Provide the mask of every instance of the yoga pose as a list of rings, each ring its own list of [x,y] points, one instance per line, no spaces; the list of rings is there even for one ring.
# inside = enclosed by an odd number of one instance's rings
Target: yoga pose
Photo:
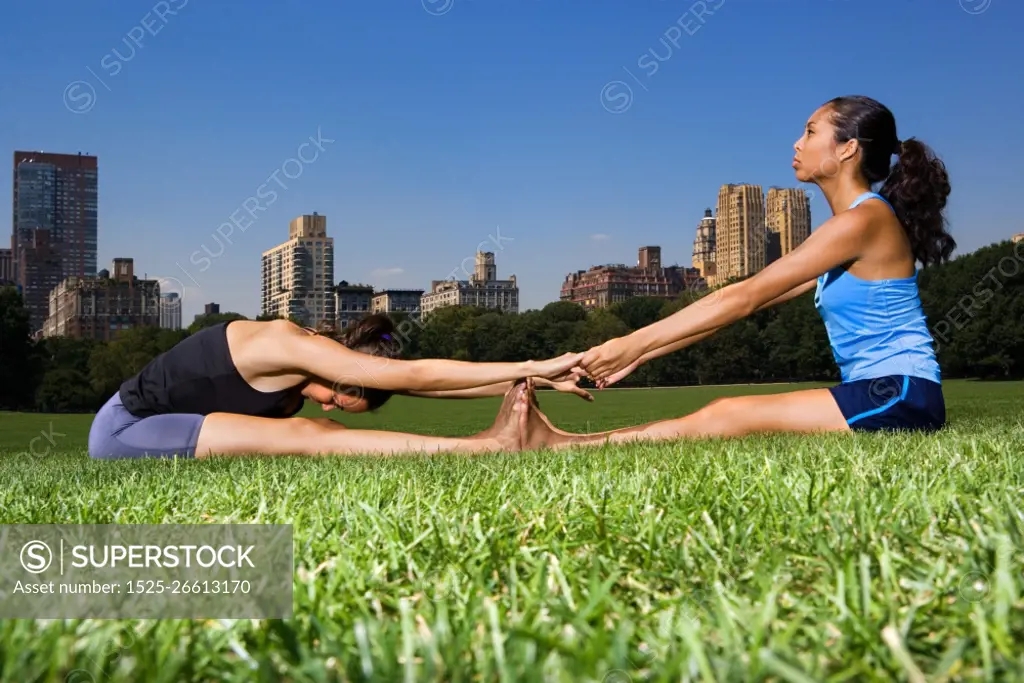
[[[590,399],[590,395],[575,385],[578,378],[572,371],[583,354],[567,354],[550,360],[513,363],[474,363],[436,359],[397,361],[398,345],[392,337],[392,322],[385,316],[367,316],[340,342],[284,321],[234,321],[207,328],[190,336],[156,358],[121,386],[94,418],[89,437],[89,456],[100,459],[151,457],[203,457],[210,454],[333,454],[441,451],[480,452],[519,449],[518,423],[510,415],[523,379],[536,376],[540,383]],[[505,395],[505,401],[494,426],[471,437],[457,438],[350,429],[329,418],[295,418],[307,398],[330,409],[357,412],[377,409],[395,393],[428,397],[461,398]]]
[[[805,432],[898,429],[936,430],[945,424],[945,407],[934,343],[919,300],[916,262],[926,266],[948,259],[956,244],[946,230],[943,212],[950,187],[943,163],[918,139],[898,140],[895,120],[889,109],[868,97],[837,97],[814,112],[794,146],[793,168],[798,181],[813,183],[821,189],[835,214],[797,248],[750,278],[719,289],[711,299],[699,301],[662,320],[586,351],[581,366],[600,388],[610,386],[647,361],[685,347],[746,316],[815,289],[815,305],[822,316],[842,381],[838,386],[770,395],[722,398],[685,417],[597,435],[573,435],[554,430],[534,407],[530,412],[525,447],[642,439],[667,439],[695,436],[735,436],[758,432]],[[877,194],[870,187],[885,181]]]

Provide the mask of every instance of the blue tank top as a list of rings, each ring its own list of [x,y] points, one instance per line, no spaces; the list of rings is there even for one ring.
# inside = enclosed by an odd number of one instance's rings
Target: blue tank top
[[[933,342],[920,301],[916,273],[912,277],[869,281],[856,277],[839,265],[818,278],[815,296],[815,305],[824,322],[834,357],[840,369],[843,383],[892,375],[906,375],[940,382],[940,370],[935,356]],[[853,208],[869,198],[877,198],[891,205],[879,194],[868,191],[856,199],[849,208]]]

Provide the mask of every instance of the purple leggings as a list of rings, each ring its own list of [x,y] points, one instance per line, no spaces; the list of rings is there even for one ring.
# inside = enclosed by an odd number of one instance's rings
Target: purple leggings
[[[164,458],[168,457],[193,458],[204,416],[197,414],[161,414],[140,418],[133,415],[123,406],[119,394],[114,394],[96,415],[90,429],[88,447],[90,457],[96,459],[142,458],[147,457]]]

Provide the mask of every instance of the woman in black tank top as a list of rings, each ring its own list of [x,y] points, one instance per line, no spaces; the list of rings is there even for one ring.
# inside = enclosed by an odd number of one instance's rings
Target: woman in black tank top
[[[518,449],[518,416],[527,397],[521,389],[525,378],[592,400],[590,394],[576,386],[580,354],[568,354],[548,360],[511,363],[476,363],[439,359],[399,360],[401,346],[388,316],[370,315],[337,340],[285,321],[231,321],[195,333],[155,359],[126,382],[95,418],[90,436],[90,453],[97,458],[164,456],[202,457],[211,454],[301,454],[392,453],[449,450],[471,452]],[[506,395],[495,425],[474,437],[448,438],[365,430],[349,430],[330,418],[294,418],[308,398],[328,411],[362,412],[379,408],[394,394],[436,398],[465,398]]]

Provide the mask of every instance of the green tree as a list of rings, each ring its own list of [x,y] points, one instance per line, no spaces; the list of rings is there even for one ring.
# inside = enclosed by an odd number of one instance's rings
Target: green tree
[[[503,313],[499,311],[492,311],[468,319],[463,321],[461,332],[467,341],[469,359],[475,362],[501,362],[514,359],[516,351],[509,343],[512,316]]]
[[[763,341],[755,324],[750,319],[744,319],[723,328],[710,337],[689,347],[694,360],[694,373],[698,384],[743,383],[762,380],[758,367],[765,354]]]
[[[619,318],[632,330],[640,329],[649,325],[660,319],[660,315],[664,307],[665,299],[661,298],[644,296],[636,296],[612,305],[609,311]]]
[[[91,354],[101,344],[89,338],[52,337],[43,339],[34,347],[41,369],[41,378],[35,392],[35,407],[42,412],[84,412],[98,409],[107,397],[102,396],[91,386],[89,365]]]
[[[16,288],[9,286],[0,287],[0,410],[22,410],[31,407],[35,384],[38,380],[28,313],[24,306],[23,298]]]
[[[225,322],[235,320],[249,320],[246,316],[233,312],[223,312],[225,313],[205,314],[198,316],[188,328],[188,333],[194,333],[202,329],[216,325]]]
[[[623,321],[607,309],[596,309],[589,312],[586,320],[575,328],[573,335],[570,339],[569,345],[573,351],[585,351],[609,340],[627,335],[632,331]]]
[[[155,357],[160,354],[172,337],[164,334],[165,330],[153,327],[139,327],[121,331],[114,340],[96,347],[91,354],[89,376],[93,387],[105,400],[120,388],[121,383],[136,374]]]
[[[394,331],[393,338],[397,342],[401,357],[407,359],[416,359],[421,358],[421,341],[424,325],[421,319],[414,318],[408,312],[395,312],[388,315],[394,323]]]
[[[581,305],[565,301],[551,302],[538,311],[529,312],[535,317],[535,328],[539,333],[537,340],[541,356],[531,356],[531,358],[552,357],[568,352],[579,352],[587,349],[573,346],[573,336],[588,319],[587,311]],[[514,358],[515,361],[523,358]]]
[[[466,337],[466,333],[470,328],[463,325],[466,320],[487,313],[486,309],[464,306],[448,306],[433,311],[426,320],[420,337],[421,349],[424,358],[446,358],[458,360],[470,360],[469,341]]]
[[[766,352],[763,369],[764,377],[772,381],[828,380],[838,379],[838,369],[833,358],[826,330],[814,303],[814,293],[810,292],[767,311],[769,320],[761,332]]]

